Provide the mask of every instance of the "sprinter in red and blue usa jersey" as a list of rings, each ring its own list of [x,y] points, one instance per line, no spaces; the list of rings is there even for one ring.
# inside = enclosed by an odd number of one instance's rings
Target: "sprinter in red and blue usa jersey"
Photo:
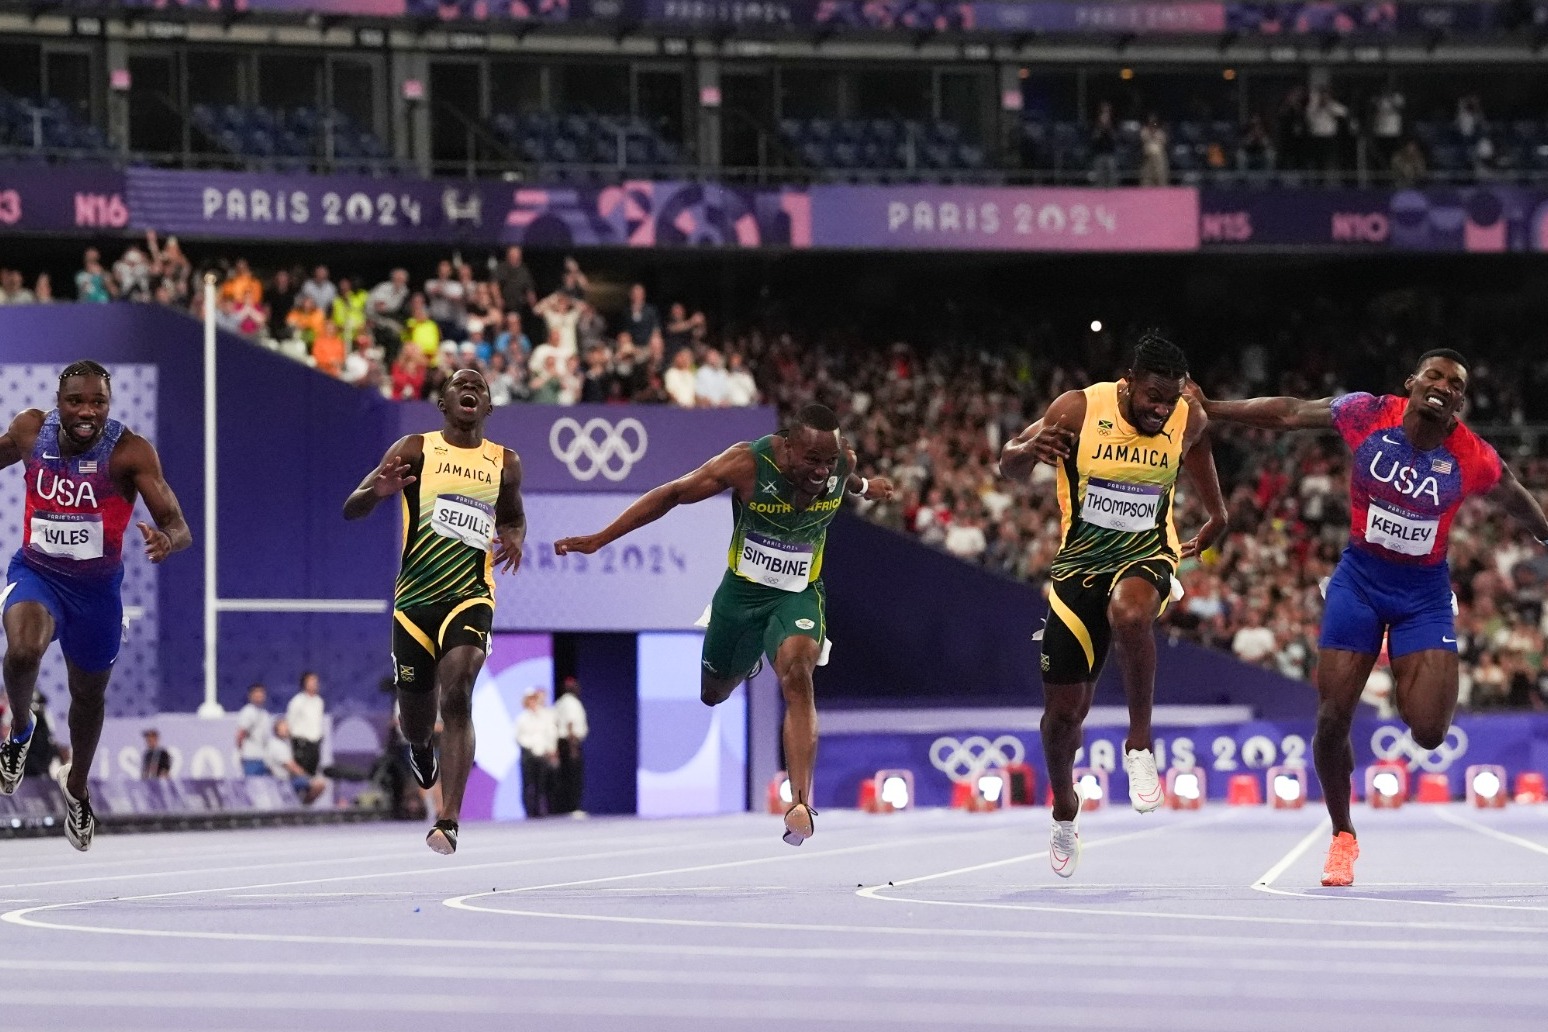
[[[1439,349],[1424,354],[1404,385],[1407,396],[1358,393],[1320,400],[1277,398],[1203,402],[1209,417],[1266,429],[1336,429],[1351,450],[1351,538],[1327,587],[1318,665],[1319,705],[1313,757],[1335,833],[1322,876],[1323,885],[1351,885],[1358,846],[1350,816],[1349,784],[1354,761],[1348,735],[1356,706],[1385,638],[1392,665],[1396,706],[1418,747],[1434,750],[1449,731],[1458,695],[1458,662],[1454,602],[1446,559],[1449,528],[1461,504],[1468,496],[1487,495],[1547,545],[1548,517],[1493,449],[1459,420],[1468,384],[1468,363],[1455,350]]]
[[[0,438],[0,469],[22,461],[26,486],[23,545],[11,561],[0,597],[6,641],[4,680],[12,714],[29,714],[40,661],[51,641],[58,639],[66,662],[71,700],[69,715],[72,764],[59,773],[68,806],[65,825],[67,838],[77,850],[90,849],[95,823],[86,783],[103,724],[106,690],[122,637],[123,540],[136,499],[142,497],[156,526],[138,523],[147,556],[154,564],[192,543],[189,530],[152,444],[110,417],[111,374],[95,361],[72,363],[61,373],[54,411],[24,410]],[[0,746],[0,793],[12,795],[21,780],[34,726],[14,724]]]

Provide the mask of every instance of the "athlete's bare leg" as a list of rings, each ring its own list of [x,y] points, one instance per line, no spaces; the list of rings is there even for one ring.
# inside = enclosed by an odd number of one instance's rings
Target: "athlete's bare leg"
[[[1431,649],[1412,653],[1393,659],[1394,697],[1399,715],[1408,726],[1415,743],[1426,750],[1438,748],[1443,742],[1451,724],[1457,702],[1459,657],[1449,650]]]
[[[713,707],[727,700],[732,693],[746,678],[745,674],[735,677],[720,677],[712,674],[705,670],[701,670],[701,700],[705,705]]]
[[[1124,751],[1146,750],[1151,748],[1156,656],[1153,628],[1161,607],[1161,598],[1153,583],[1138,577],[1128,577],[1118,580],[1109,599],[1107,614],[1128,704],[1130,728]]]
[[[782,736],[787,770],[793,802],[810,806],[812,800],[814,769],[818,738],[818,720],[814,702],[813,672],[820,654],[820,644],[813,639],[802,635],[787,637],[779,647],[774,663],[785,705]]]
[[[16,736],[26,729],[41,661],[53,637],[55,627],[53,619],[47,608],[37,602],[16,602],[5,611],[3,624],[7,641],[3,665],[3,677],[13,723],[11,733]]]
[[[440,754],[442,791],[439,818],[459,821],[461,804],[474,757],[475,739],[471,709],[471,696],[474,683],[485,659],[485,652],[475,646],[464,645],[452,648],[443,655],[437,666],[437,683],[443,727]]]
[[[67,679],[71,698],[68,716],[70,735],[71,761],[66,787],[71,796],[79,801],[88,797],[88,779],[103,727],[105,715],[105,695],[112,671],[83,672],[67,660]]]
[[[1342,832],[1355,833],[1350,816],[1350,787],[1354,764],[1353,748],[1349,737],[1356,706],[1376,659],[1376,655],[1324,648],[1320,651],[1317,676],[1319,701],[1313,747],[1314,762],[1335,836]]]
[[[1082,726],[1094,699],[1095,680],[1085,683],[1044,685],[1045,705],[1040,727],[1053,806],[1053,820],[1074,821],[1078,812],[1078,800],[1074,789],[1073,768],[1076,754],[1081,746]]]

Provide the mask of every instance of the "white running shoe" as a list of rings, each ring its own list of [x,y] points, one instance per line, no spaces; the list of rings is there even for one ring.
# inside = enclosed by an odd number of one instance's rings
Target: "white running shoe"
[[[1129,782],[1129,795],[1134,809],[1141,813],[1148,813],[1157,809],[1164,800],[1164,792],[1159,780],[1155,758],[1150,749],[1127,751],[1124,758],[1124,766]]]
[[[1049,854],[1050,866],[1057,875],[1063,878],[1071,877],[1077,867],[1081,852],[1080,840],[1077,826],[1080,813],[1085,800],[1081,785],[1077,782],[1075,789],[1077,797],[1077,810],[1075,819],[1067,821],[1052,820]]]

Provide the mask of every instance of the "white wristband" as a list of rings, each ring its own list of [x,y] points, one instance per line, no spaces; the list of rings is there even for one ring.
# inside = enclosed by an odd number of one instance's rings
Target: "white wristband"
[[[859,489],[853,493],[859,496],[864,496],[868,489],[869,482],[868,478],[862,477]]]

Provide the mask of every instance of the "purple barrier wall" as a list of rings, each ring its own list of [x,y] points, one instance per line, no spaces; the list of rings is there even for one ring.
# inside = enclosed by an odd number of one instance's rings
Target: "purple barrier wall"
[[[949,806],[953,782],[975,779],[983,770],[1023,762],[1035,771],[1035,800],[1041,805],[1046,789],[1046,766],[1040,738],[1035,729],[975,725],[915,733],[825,734],[817,768],[817,806],[854,807],[860,784],[882,769],[905,769],[914,773],[916,803],[926,806]],[[1439,750],[1426,751],[1416,746],[1400,722],[1358,718],[1352,730],[1357,795],[1365,797],[1364,769],[1378,760],[1397,762],[1408,768],[1411,792],[1422,773],[1444,774],[1455,799],[1465,794],[1465,769],[1474,763],[1503,765],[1510,785],[1520,771],[1542,771],[1548,763],[1548,719],[1535,715],[1459,715]],[[1322,789],[1312,768],[1310,746],[1314,726],[1309,703],[1300,719],[1180,726],[1157,725],[1154,730],[1159,769],[1196,769],[1202,773],[1208,798],[1225,799],[1232,775],[1254,774],[1265,799],[1264,773],[1274,765],[1305,765],[1309,798],[1322,798]],[[1127,806],[1127,781],[1120,760],[1126,727],[1088,727],[1076,765],[1109,772],[1109,792],[1116,805]]]
[[[902,535],[844,513],[831,527],[824,576],[828,591],[828,617],[833,649],[829,666],[818,674],[819,694],[828,705],[859,707],[906,706],[1041,705],[1038,646],[1030,637],[1043,621],[1047,605],[1034,587],[982,571]],[[1162,704],[1251,705],[1259,716],[1276,718],[1304,715],[1315,699],[1311,686],[1238,661],[1228,655],[1158,636],[1157,702]],[[1124,698],[1115,662],[1110,660],[1097,686],[1096,705],[1123,705]]]

